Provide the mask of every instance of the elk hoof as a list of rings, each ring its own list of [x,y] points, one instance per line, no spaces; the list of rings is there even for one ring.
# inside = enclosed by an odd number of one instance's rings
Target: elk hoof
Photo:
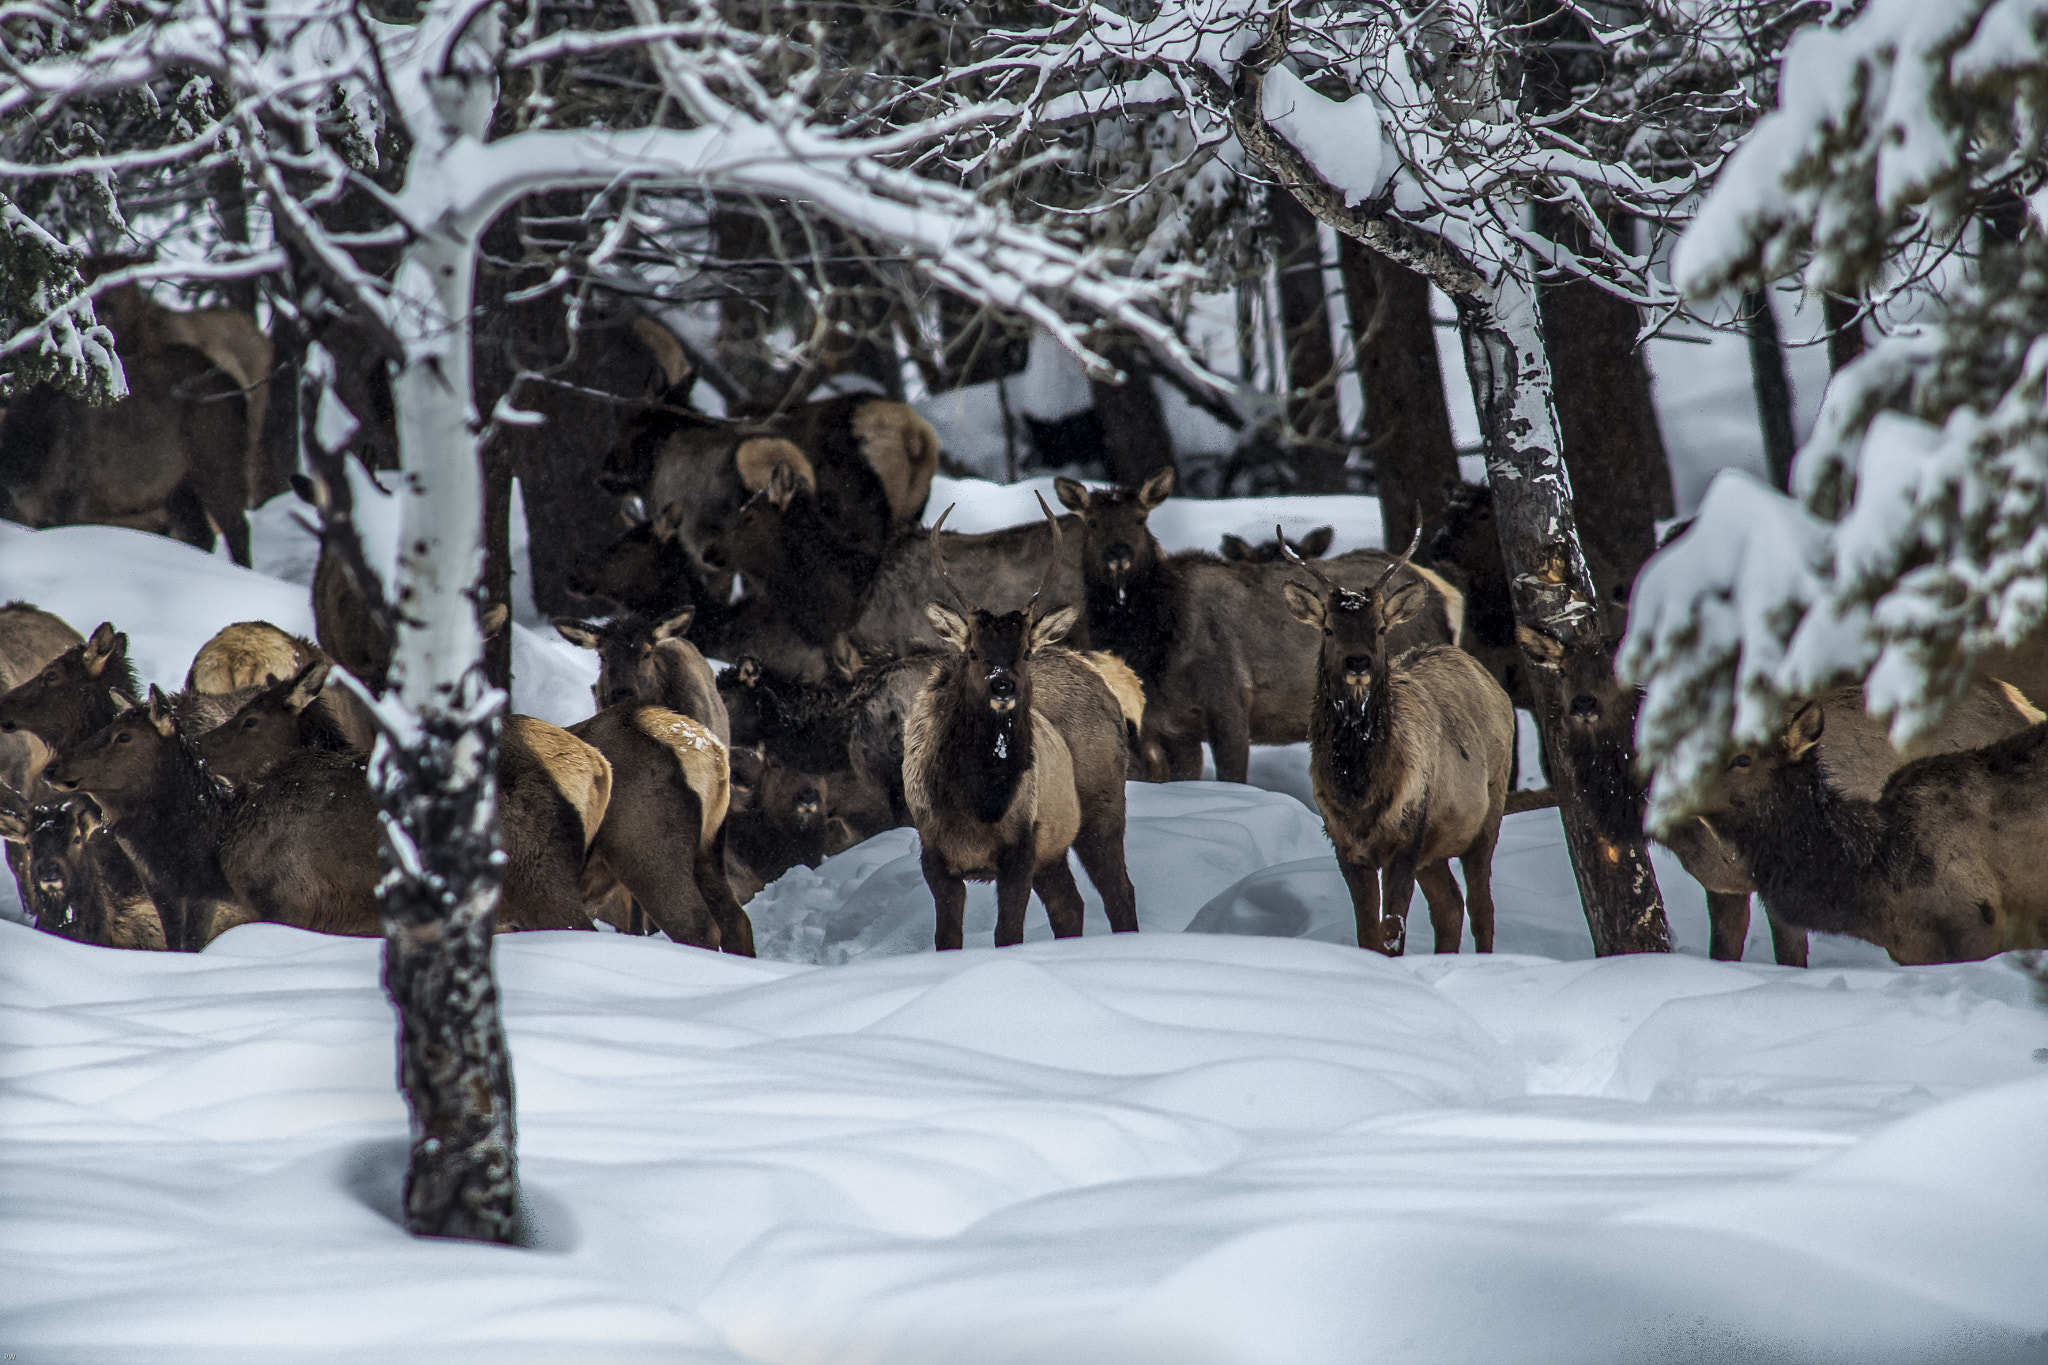
[[[1398,957],[1404,955],[1405,943],[1405,921],[1396,918],[1388,917],[1382,919],[1381,930],[1382,952],[1389,957]]]

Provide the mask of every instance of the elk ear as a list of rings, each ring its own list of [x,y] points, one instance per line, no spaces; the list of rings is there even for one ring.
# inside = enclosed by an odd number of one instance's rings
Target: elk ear
[[[1027,649],[1032,652],[1057,643],[1064,638],[1077,622],[1081,611],[1078,605],[1069,604],[1050,613],[1035,623],[1031,629]]]
[[[1805,759],[1818,743],[1824,730],[1825,712],[1819,701],[1808,701],[1792,719],[1784,740],[1786,756],[1791,762],[1799,762]]]
[[[1227,534],[1222,537],[1221,548],[1222,557],[1227,560],[1244,561],[1252,559],[1252,548],[1248,542],[1236,535]]]
[[[686,514],[684,504],[680,501],[675,501],[668,504],[654,520],[652,526],[653,535],[658,539],[665,542],[671,540],[680,532]]]
[[[559,634],[570,643],[582,648],[596,650],[601,647],[601,630],[595,624],[569,617],[556,617],[552,622]]]
[[[479,623],[482,635],[486,638],[494,637],[504,630],[509,621],[509,605],[502,603],[498,603],[484,609],[479,615]]]
[[[88,639],[81,658],[89,674],[93,676],[100,675],[117,650],[117,646],[125,644],[125,637],[114,629],[109,622],[103,622],[96,628]]]
[[[741,657],[735,668],[735,677],[740,686],[753,687],[759,684],[763,675],[762,665],[758,659],[750,655]]]
[[[26,800],[6,784],[0,782],[0,841],[15,843],[25,843],[28,839],[31,815],[30,808]]]
[[[798,480],[794,470],[787,462],[778,462],[770,475],[766,489],[769,500],[778,510],[786,511],[795,497]]]
[[[842,679],[851,679],[857,676],[864,666],[864,660],[860,652],[843,634],[836,637],[826,651],[828,664]]]
[[[150,721],[159,734],[168,738],[173,734],[175,726],[171,702],[157,685],[152,684],[149,690],[147,706]]]
[[[1065,477],[1056,477],[1054,483],[1056,496],[1063,506],[1072,511],[1079,512],[1085,511],[1089,504],[1090,495],[1085,486],[1073,479]]]
[[[1305,585],[1291,581],[1283,583],[1283,595],[1291,613],[1298,622],[1320,631],[1325,628],[1327,607],[1324,599]]]
[[[936,633],[947,643],[964,652],[967,648],[970,634],[968,622],[959,614],[937,602],[926,603],[925,612]]]
[[[1171,494],[1175,479],[1175,471],[1171,466],[1154,474],[1141,485],[1138,495],[1138,502],[1147,513],[1163,503]]]
[[[331,662],[323,658],[315,658],[307,663],[291,682],[286,702],[294,712],[301,711],[318,699],[330,674]]]
[[[1411,578],[1383,598],[1381,618],[1383,629],[1392,629],[1415,617],[1426,605],[1428,598],[1426,586],[1420,578]]]
[[[1304,558],[1320,558],[1329,550],[1334,538],[1334,528],[1329,525],[1309,531],[1297,543],[1297,552]]]
[[[661,324],[650,318],[643,316],[632,319],[630,330],[652,356],[660,372],[660,379],[665,389],[671,389],[693,377],[693,368],[677,337]]]
[[[1562,666],[1564,651],[1563,645],[1548,636],[1525,625],[1517,624],[1516,629],[1517,640],[1524,652],[1536,666],[1555,671]]]
[[[683,609],[657,624],[653,631],[653,638],[657,643],[686,638],[686,633],[694,619],[695,607]]]

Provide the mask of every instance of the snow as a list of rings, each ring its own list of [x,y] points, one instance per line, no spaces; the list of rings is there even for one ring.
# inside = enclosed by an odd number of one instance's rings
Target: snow
[[[1307,795],[1305,745],[1255,751],[1254,785],[1131,785],[1127,847],[1143,933],[1109,936],[1091,889],[1085,938],[1053,943],[1035,905],[1023,947],[994,951],[989,888],[970,893],[966,952],[937,955],[912,832],[891,832],[768,887],[751,905],[764,957],[754,962],[611,933],[502,937],[495,957],[515,1067],[527,1248],[412,1240],[395,1223],[407,1141],[377,943],[244,925],[196,955],[116,953],[0,922],[0,1337],[24,1362],[132,1362],[807,1362],[1301,1365],[1372,1360],[2001,1362],[2039,1359],[2048,1313],[2037,1286],[2048,1243],[2048,1020],[2009,961],[1900,970],[1866,945],[1816,935],[1811,971],[1775,968],[1759,913],[1743,964],[1707,963],[1702,893],[1660,852],[1678,954],[1594,961],[1554,811],[1509,817],[1494,865],[1501,953],[1385,960],[1352,947],[1350,903]],[[103,527],[0,532],[0,583],[82,625],[115,619],[148,677],[171,684],[218,625],[259,615],[305,631],[309,545],[282,501],[256,512],[257,574],[167,540]],[[1166,503],[1153,519],[1170,546],[1335,523],[1340,547],[1378,539],[1372,499]],[[941,479],[932,502],[971,530],[1035,515],[1034,489]],[[581,714],[588,682],[520,635],[520,690]],[[384,504],[358,496],[373,545]]]
[[[1270,127],[1311,165],[1324,182],[1339,193],[1348,207],[1379,199],[1400,162],[1385,144],[1381,113],[1371,95],[1363,92],[1343,101],[1331,100],[1312,89],[1284,66],[1276,66],[1264,75],[1261,96],[1261,114]]]

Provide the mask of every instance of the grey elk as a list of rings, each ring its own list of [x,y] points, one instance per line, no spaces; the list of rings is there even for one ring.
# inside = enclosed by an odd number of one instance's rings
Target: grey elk
[[[932,538],[933,568],[962,610],[931,601],[926,613],[949,652],[920,694],[905,731],[904,781],[907,804],[920,836],[922,868],[935,903],[937,948],[961,948],[967,880],[996,881],[998,909],[994,940],[999,947],[1021,942],[1029,899],[1035,888],[1058,938],[1082,933],[1084,905],[1067,860],[1071,847],[1103,899],[1110,925],[1115,932],[1137,931],[1136,899],[1124,859],[1126,750],[1124,712],[1095,667],[1059,643],[1080,614],[1072,604],[1040,616],[1040,601],[1057,576],[1061,560],[1059,524],[1040,498],[1053,541],[1044,577],[1023,610],[998,613],[977,607],[954,583],[938,550],[938,527]]]
[[[1148,526],[1149,517],[1171,494],[1174,473],[1169,468],[1133,488],[1092,490],[1069,478],[1056,480],[1057,495],[1083,522],[1082,578],[1088,643],[1123,658],[1143,684],[1147,698],[1143,745],[1153,780],[1199,778],[1202,742],[1208,741],[1220,780],[1246,782],[1252,744],[1293,744],[1309,737],[1309,710],[1315,689],[1315,639],[1288,620],[1280,596],[1290,565],[1228,562],[1198,550],[1167,555]],[[1426,584],[1416,611],[1399,629],[1397,646],[1458,642],[1463,600],[1456,589],[1402,559],[1396,578]],[[1391,560],[1382,552],[1361,550],[1324,562],[1327,577],[1352,589],[1383,576]]]
[[[1362,591],[1340,586],[1310,562],[1292,559],[1321,582],[1321,592],[1291,580],[1283,590],[1293,617],[1320,633],[1310,737],[1312,786],[1354,904],[1359,946],[1398,956],[1404,948],[1406,912],[1418,880],[1429,903],[1436,952],[1458,951],[1467,907],[1447,864],[1455,856],[1463,865],[1475,948],[1490,953],[1495,938],[1490,865],[1504,811],[1516,731],[1513,707],[1503,689],[1474,657],[1451,645],[1426,645],[1397,655],[1390,644],[1396,630],[1425,608],[1428,592],[1422,580],[1401,577],[1405,554]]]

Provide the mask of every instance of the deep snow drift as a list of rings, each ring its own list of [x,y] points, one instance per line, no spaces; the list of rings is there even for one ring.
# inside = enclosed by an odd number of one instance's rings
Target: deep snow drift
[[[2048,1019],[2009,962],[1899,970],[1862,944],[1820,939],[1810,972],[1771,967],[1760,915],[1746,965],[1706,963],[1702,895],[1667,857],[1657,860],[1680,954],[1593,962],[1554,812],[1510,817],[1495,864],[1501,954],[1387,961],[1351,948],[1350,906],[1306,793],[1304,748],[1255,751],[1254,786],[1133,784],[1128,849],[1144,933],[1053,944],[1035,904],[1024,948],[935,955],[913,834],[898,830],[769,887],[751,904],[765,956],[755,963],[613,934],[528,934],[499,940],[500,979],[515,1065],[531,1249],[413,1241],[393,1224],[407,1136],[376,944],[247,925],[196,956],[94,950],[0,922],[0,1350],[27,1362],[620,1361],[1297,1365],[1362,1361],[2021,1361],[2048,1358]],[[0,584],[88,628],[108,617],[128,631],[145,677],[172,687],[208,633],[251,615],[307,631],[305,536],[276,504],[257,515],[260,576],[161,539],[105,528],[0,532]],[[1338,522],[1341,546],[1377,539],[1370,499],[1169,505],[1154,520],[1172,545]],[[591,657],[526,631],[518,637],[517,706],[562,721],[588,713]],[[1035,515],[1030,490],[942,481],[932,503],[969,527]],[[967,941],[989,943],[993,893],[974,889]]]

